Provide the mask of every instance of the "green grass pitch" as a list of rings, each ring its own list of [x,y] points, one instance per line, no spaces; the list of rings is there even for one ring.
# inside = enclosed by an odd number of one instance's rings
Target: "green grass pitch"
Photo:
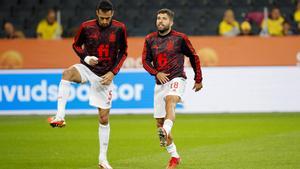
[[[177,115],[175,124],[172,131],[178,151],[182,158],[182,163],[178,169],[295,169],[300,168],[300,113],[272,113],[268,114],[183,114]],[[67,128],[51,128],[47,123],[46,116],[0,116],[0,169],[97,169],[98,151],[98,124],[96,115],[82,115],[78,116],[67,116]],[[114,169],[164,169],[170,156],[160,147],[156,131],[155,121],[151,115],[113,115],[110,117],[111,133],[108,158]]]

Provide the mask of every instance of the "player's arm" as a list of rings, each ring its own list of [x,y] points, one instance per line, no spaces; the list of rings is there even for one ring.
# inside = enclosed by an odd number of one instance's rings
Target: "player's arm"
[[[158,72],[154,67],[152,64],[153,58],[151,51],[150,45],[148,43],[146,38],[144,45],[142,56],[142,63],[145,70],[150,73],[150,74],[155,76]]]
[[[190,62],[193,69],[195,73],[194,80],[195,80],[195,84],[193,88],[196,92],[200,90],[202,87],[202,73],[201,69],[199,56],[196,54],[195,50],[192,45],[187,36],[183,36],[182,47],[183,54],[189,57]]]
[[[108,72],[102,76],[100,77],[102,78],[101,83],[105,85],[109,85],[112,81],[115,75],[118,73],[124,62],[127,57],[127,33],[125,25],[123,25],[119,35],[118,38],[119,48],[117,56],[116,61],[112,69]]]
[[[78,32],[77,33],[74,39],[73,46],[72,44],[73,49],[75,52],[80,58],[80,59],[84,61],[85,57],[89,55],[88,54],[87,51],[83,48],[84,40],[85,42],[84,32],[84,28],[82,24],[81,25]]]
[[[84,27],[82,23],[80,27],[80,28],[76,35],[74,39],[73,45],[72,45],[75,52],[80,58],[80,59],[84,61],[88,64],[92,66],[98,64],[98,58],[94,56],[89,56],[87,51],[83,48],[83,45],[85,40],[84,31]]]
[[[124,62],[127,57],[127,46],[128,48],[127,41],[127,31],[125,25],[123,25],[120,31],[120,35],[119,33],[117,44],[118,42],[119,48],[117,56],[116,61],[112,69],[111,68],[111,72],[115,75],[118,73]]]

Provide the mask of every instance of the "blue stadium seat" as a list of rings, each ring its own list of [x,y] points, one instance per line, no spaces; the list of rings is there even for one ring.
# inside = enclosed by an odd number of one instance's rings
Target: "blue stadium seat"
[[[18,0],[1,0],[0,10],[7,10],[14,6],[17,6],[18,4]]]
[[[206,33],[208,35],[216,35],[218,34],[218,30],[219,22],[221,22],[216,20],[212,20],[207,22]]]
[[[295,4],[296,0],[274,0],[274,4],[280,7],[286,7],[295,8]]]
[[[206,6],[215,7],[228,7],[230,3],[230,1],[228,0],[206,0],[208,1],[203,0],[203,3],[206,4],[208,5]]]
[[[274,0],[251,0],[251,4],[255,7],[259,7],[260,8],[272,6],[274,4]]]
[[[211,10],[208,12],[211,19],[222,19],[224,14],[224,12],[229,8],[225,7],[221,6],[222,7],[216,7],[212,10]]]
[[[61,8],[61,0],[39,0],[41,1],[41,5],[45,8],[49,9],[52,8],[57,9]]]
[[[269,8],[273,5],[278,5],[282,11],[283,15],[289,20],[292,21],[292,13],[295,7],[295,0],[161,0],[157,1],[141,0],[112,0],[116,10],[114,18],[118,19],[126,24],[131,35],[143,35],[155,29],[155,21],[157,9],[165,8],[169,8],[175,11],[175,27],[184,32],[186,31],[189,34],[206,34],[215,35],[217,32],[217,28],[218,24],[222,18],[224,12],[227,8],[231,8],[235,11],[236,19],[240,22],[244,20],[244,13],[251,11],[262,11],[264,6]],[[65,30],[65,35],[71,35],[74,29],[78,27],[80,23],[94,17],[95,7],[99,0],[1,0],[0,4],[0,24],[4,22],[4,20],[10,20],[21,29],[23,28],[29,36],[35,36],[35,31],[37,23],[46,16],[48,9],[53,7],[61,10],[63,26]]]
[[[292,22],[293,22],[294,18],[293,17],[294,12],[293,8],[286,6],[284,7],[280,7],[281,12],[283,16],[287,21]]]
[[[95,10],[93,9],[86,10],[88,9],[84,10],[83,9],[80,13],[81,16],[79,17],[85,20],[87,20],[94,19],[96,14],[95,15]]]
[[[41,4],[40,1],[41,0],[19,0],[18,7],[28,10],[31,10],[33,7],[38,6]]]
[[[34,7],[32,7],[29,9],[24,8],[23,6],[19,5],[20,6],[16,6],[12,7],[11,16],[14,17],[19,17],[28,18],[32,17],[32,8]]]
[[[240,22],[244,21],[246,15],[250,10],[247,8],[235,8],[234,13],[235,11],[235,17],[238,22]]]
[[[2,18],[6,18],[11,17],[12,10],[11,6],[10,8],[5,8],[0,10],[0,17]]]
[[[77,7],[75,6],[81,5],[81,1],[79,0],[62,0],[61,3],[61,8],[64,9],[74,9]]]
[[[91,10],[95,11],[96,7],[98,3],[98,1],[96,0],[83,0],[77,4],[78,7],[83,9],[86,10]]]
[[[235,8],[243,8],[247,7],[245,8],[249,7],[249,4],[250,6],[252,1],[250,0],[230,0],[230,4]]]

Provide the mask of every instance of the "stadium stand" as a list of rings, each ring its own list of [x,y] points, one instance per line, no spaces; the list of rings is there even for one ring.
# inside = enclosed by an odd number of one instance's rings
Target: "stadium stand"
[[[129,36],[142,36],[154,30],[154,26],[155,12],[161,8],[169,8],[174,10],[176,14],[175,18],[176,20],[175,28],[190,35],[217,35],[218,24],[222,19],[224,11],[229,8],[234,10],[238,22],[243,22],[248,12],[258,11],[262,12],[264,7],[268,7],[269,9],[274,5],[279,6],[286,20],[289,21],[294,29],[296,25],[293,20],[292,16],[297,0],[216,0],[212,1],[206,0],[163,0],[157,1],[141,0],[135,1],[137,0],[112,0],[116,9],[115,18],[126,23],[128,28],[128,32]],[[0,0],[0,23],[3,28],[3,24],[6,20],[15,24],[16,28],[24,31],[27,37],[35,37],[36,35],[35,31],[39,20],[40,20],[45,16],[48,9],[53,8],[61,11],[62,23],[64,30],[63,37],[71,37],[76,29],[82,21],[93,18],[94,16],[94,10],[98,0]],[[254,25],[255,32],[259,31],[257,25]],[[1,37],[3,37],[3,29],[1,29]]]

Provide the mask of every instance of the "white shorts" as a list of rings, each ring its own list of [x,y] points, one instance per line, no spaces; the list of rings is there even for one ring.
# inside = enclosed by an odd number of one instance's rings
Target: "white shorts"
[[[155,84],[154,99],[154,118],[165,118],[166,114],[166,112],[165,105],[166,105],[165,101],[165,97],[169,95],[175,95],[180,97],[180,102],[183,102],[183,96],[185,89],[186,83],[186,79],[185,79],[181,77],[177,77],[179,78],[175,78],[168,82],[164,84],[160,85]]]
[[[103,79],[102,78],[93,73],[89,68],[82,64],[76,64],[74,65],[73,65],[78,71],[80,73],[81,79],[81,83],[86,83],[88,80],[90,83],[89,100],[89,104],[92,106],[99,108],[106,109],[110,109],[112,104],[112,93],[114,85],[113,82],[109,85],[103,85],[99,82]]]

